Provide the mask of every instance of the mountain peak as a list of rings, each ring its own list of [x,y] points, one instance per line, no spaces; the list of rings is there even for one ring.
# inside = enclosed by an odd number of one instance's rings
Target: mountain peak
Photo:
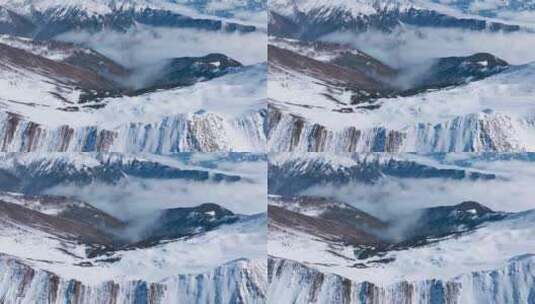
[[[497,212],[475,201],[465,201],[455,205],[426,208],[421,211],[416,225],[410,229],[408,240],[420,240],[430,238],[439,238],[472,230],[484,223],[503,219],[506,215],[505,213]]]
[[[231,211],[217,204],[213,203],[204,203],[202,204],[193,208],[193,212],[198,212],[211,215],[218,217],[227,216],[231,216],[235,214]]]
[[[453,207],[457,210],[473,213],[479,215],[481,215],[489,213],[495,213],[493,210],[475,201],[465,201]]]
[[[176,208],[166,209],[160,212],[157,217],[143,218],[137,220],[140,222],[155,222],[148,230],[144,232],[140,245],[153,244],[165,240],[177,239],[184,237],[188,237],[212,230],[223,224],[232,224],[241,218],[229,210],[215,203],[205,203],[195,207]]]

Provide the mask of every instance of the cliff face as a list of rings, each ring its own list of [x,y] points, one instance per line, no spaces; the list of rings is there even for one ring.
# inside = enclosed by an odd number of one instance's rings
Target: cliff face
[[[270,125],[268,137],[268,143],[270,151],[351,152],[468,152],[499,151],[503,152],[528,149],[529,143],[522,143],[522,135],[533,129],[534,122],[526,119],[518,120],[505,115],[480,113],[463,116],[434,125],[421,123],[401,129],[391,129],[383,127],[364,129],[349,126],[342,129],[332,129],[296,116],[271,108],[269,113]]]
[[[211,271],[199,274],[181,274],[164,280],[160,282],[134,281],[108,281],[95,285],[89,285],[79,281],[62,278],[56,274],[38,269],[20,262],[15,258],[8,256],[0,256],[0,299],[2,303],[13,304],[33,303],[38,304],[66,303],[79,304],[91,304],[148,303],[152,304],[167,303],[264,303],[267,289],[265,260],[238,260],[221,266]]]
[[[242,116],[230,119],[214,113],[199,113],[183,114],[164,118],[160,121],[152,123],[127,123],[111,130],[105,129],[98,126],[73,127],[68,125],[53,127],[41,125],[25,119],[17,115],[4,112],[0,113],[0,133],[5,135],[0,140],[1,151],[8,152],[53,151],[63,152],[67,151],[86,152],[99,151],[168,153],[172,152],[195,151],[263,151],[265,144],[264,126],[265,122],[265,112],[261,111],[252,111]]]
[[[398,304],[415,303],[438,303],[442,304],[465,303],[535,303],[535,258],[530,255],[511,259],[507,264],[500,268],[495,270],[472,272],[449,280],[402,281],[391,285],[381,286],[366,282],[356,282],[334,274],[324,273],[300,263],[280,258],[270,258],[268,264],[269,293],[279,295],[277,298],[269,299],[268,303],[340,303],[371,304],[394,303]]]

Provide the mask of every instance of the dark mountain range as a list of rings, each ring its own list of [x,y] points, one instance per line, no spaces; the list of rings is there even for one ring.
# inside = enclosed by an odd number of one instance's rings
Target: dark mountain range
[[[507,214],[502,212],[496,212],[485,206],[473,201],[467,201],[453,206],[443,206],[424,209],[419,216],[415,225],[407,232],[409,240],[416,240],[422,238],[439,238],[470,230],[485,222],[499,220],[505,218]]]
[[[241,63],[222,54],[210,54],[198,57],[184,57],[165,60],[158,71],[153,72],[151,76],[143,77],[138,75],[147,74],[144,67],[129,69],[119,64],[99,53],[73,44],[53,41],[35,41],[16,38],[7,38],[6,42],[12,45],[0,43],[0,66],[14,73],[20,72],[24,75],[22,81],[32,81],[36,78],[44,78],[47,83],[55,84],[56,88],[55,92],[47,92],[59,100],[64,105],[58,109],[69,111],[75,111],[83,107],[97,108],[106,106],[101,100],[111,97],[134,96],[158,90],[189,86],[201,81],[205,81],[225,75],[242,67]],[[79,90],[80,94],[77,99],[73,99],[71,90]],[[18,102],[30,105],[37,101],[15,100]],[[143,79],[134,83],[135,78]]]
[[[431,89],[439,89],[449,87],[462,85],[473,81],[477,81],[504,71],[509,68],[509,64],[505,61],[489,53],[478,53],[473,55],[467,56],[448,57],[435,59],[431,65],[425,69],[413,84],[411,88],[402,92],[401,95],[408,96]],[[420,69],[417,65],[416,67],[406,67],[407,71],[402,70],[398,73],[402,75],[409,73],[411,69]]]
[[[443,28],[453,28],[480,31],[498,31],[509,32],[521,30],[520,26],[467,17],[455,17],[431,10],[412,8],[406,10],[379,8],[377,13],[359,15],[355,15],[341,8],[330,7],[326,4],[327,8],[314,9],[306,12],[298,12],[293,16],[285,16],[272,10],[269,14],[268,28],[271,35],[282,37],[306,40],[314,40],[331,33],[349,31],[357,33],[372,30],[377,30],[389,32],[402,24],[415,26]]]
[[[9,21],[0,22],[0,33],[20,36],[44,40],[51,39],[61,34],[72,31],[79,31],[96,32],[104,30],[110,30],[124,32],[139,25],[145,25],[157,27],[183,28],[213,31],[242,32],[252,32],[256,30],[255,26],[247,25],[231,22],[225,22],[216,19],[200,18],[195,18],[165,10],[146,8],[139,10],[130,9],[113,11],[109,13],[92,15],[79,8],[59,8],[42,11],[33,11],[28,15],[21,15],[4,7],[0,7],[10,17]]]
[[[167,209],[160,212],[157,217],[156,225],[149,227],[142,233],[143,237],[139,244],[145,244],[156,243],[165,240],[170,240],[178,238],[187,237],[200,233],[212,230],[224,224],[232,224],[243,218],[216,204],[210,203],[205,203],[196,207]],[[141,221],[145,223],[146,219],[139,219],[130,223],[135,225],[136,221]]]
[[[235,223],[241,221],[248,221],[252,217],[235,214],[229,210],[212,203],[202,204],[196,207],[166,209],[129,221],[120,220],[86,203],[71,198],[46,195],[27,195],[3,193],[0,199],[0,225],[14,225],[22,227],[28,227],[54,235],[61,239],[78,242],[87,246],[87,257],[93,257],[111,253],[118,250],[129,250],[154,246],[165,241],[170,241],[182,238],[190,238],[218,228],[223,225]]]
[[[390,251],[401,250],[425,245],[465,233],[469,233],[485,223],[505,219],[509,214],[501,212],[496,212],[476,202],[463,202],[458,205],[435,207],[417,210],[400,218],[385,221],[347,204],[328,198],[300,196],[291,198],[290,197],[272,198],[269,207],[270,229],[286,231],[299,231],[329,243],[338,243],[356,248],[354,254],[357,260],[383,256]]]
[[[415,95],[426,91],[458,86],[483,79],[507,70],[509,66],[507,62],[488,53],[479,53],[468,56],[437,58],[431,61],[404,67],[398,69],[391,67],[366,53],[348,46],[335,43],[316,41],[303,41],[279,39],[273,38],[273,44],[268,45],[268,55],[271,74],[285,73],[289,71],[305,75],[313,78],[325,86],[325,98],[332,101],[334,105],[347,107],[333,110],[353,112],[352,105],[359,109],[376,109],[372,104],[379,99]],[[352,93],[349,105],[340,100],[335,93],[339,90]],[[320,54],[329,59],[318,60],[313,57],[321,58]]]
[[[243,66],[241,63],[222,54],[213,53],[200,57],[188,57],[174,58],[168,61],[162,69],[154,79],[150,79],[143,89],[137,90],[134,94],[162,89],[189,86],[201,81],[207,81],[214,78],[222,76],[233,70]]]
[[[466,179],[475,180],[486,180],[498,178],[494,174],[484,173],[457,168],[441,168],[419,163],[415,161],[400,160],[386,156],[359,160],[354,160],[354,164],[350,166],[339,166],[334,163],[319,158],[315,159],[307,159],[291,158],[283,162],[277,163],[271,162],[269,166],[268,187],[269,193],[279,195],[294,195],[311,187],[327,184],[336,185],[345,185],[353,182],[373,184],[379,182],[383,177],[406,178],[442,178],[456,180]]]
[[[0,169],[0,190],[3,191],[39,194],[52,187],[60,185],[67,185],[71,183],[82,186],[96,182],[108,184],[115,184],[126,178],[131,177],[158,179],[199,181],[224,182],[236,182],[241,180],[241,176],[210,172],[209,170],[181,168],[173,167],[150,160],[113,158],[115,156],[104,154],[95,158],[98,164],[90,166],[79,166],[73,154],[69,156],[56,155],[56,157],[42,158],[37,158],[28,163],[15,161],[11,164]]]

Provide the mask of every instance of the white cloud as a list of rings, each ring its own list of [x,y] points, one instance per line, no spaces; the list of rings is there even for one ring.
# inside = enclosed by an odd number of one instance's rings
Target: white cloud
[[[134,218],[163,209],[183,207],[193,207],[205,203],[216,203],[236,213],[245,214],[253,214],[267,211],[267,181],[265,177],[267,173],[267,167],[264,161],[252,162],[227,162],[224,157],[219,159],[220,154],[202,153],[202,155],[193,154],[192,158],[208,160],[212,159],[218,167],[212,173],[222,172],[231,175],[238,175],[243,177],[240,181],[228,182],[198,181],[171,179],[150,179],[128,176],[116,184],[95,182],[82,186],[70,183],[59,185],[47,190],[46,194],[73,196],[119,218],[126,220]]]
[[[495,55],[513,64],[523,64],[535,61],[535,34],[526,32],[513,32],[509,33],[497,32],[481,32],[453,29],[419,28],[406,27],[398,28],[391,33],[386,33],[378,31],[370,31],[360,34],[356,34],[347,32],[330,34],[323,37],[322,40],[347,43],[370,54],[395,67],[400,67],[426,61],[433,58],[452,56],[465,56],[480,52],[487,52]]]
[[[476,12],[486,10],[493,10],[497,9],[506,5],[506,3],[502,0],[485,0],[483,1],[477,0],[473,2],[472,2],[469,7],[470,10]]]
[[[116,185],[96,183],[81,187],[70,185],[61,185],[48,190],[48,194],[73,196],[119,218],[126,220],[163,209],[183,207],[193,207],[205,203],[216,203],[236,213],[252,214],[266,211],[266,186],[262,184],[245,182],[237,182],[233,183],[225,182],[220,183],[210,182],[199,182],[168,180],[146,180],[129,178]]]
[[[237,60],[246,65],[267,61],[267,34],[259,31],[248,33],[231,33],[220,31],[208,31],[188,29],[157,28],[145,26],[140,26],[134,30],[124,33],[113,31],[104,31],[92,34],[87,32],[70,32],[57,37],[62,40],[86,45],[100,52],[125,66],[132,67],[154,63],[162,60],[176,57],[197,56],[202,56],[212,53],[222,53]]]
[[[494,210],[517,212],[535,208],[535,162],[513,161],[480,161],[473,164],[474,168],[497,174],[500,178],[493,180],[456,180],[437,178],[418,179],[410,178],[395,178],[387,177],[375,184],[352,183],[340,186],[329,184],[317,186],[306,190],[301,194],[334,197],[381,218],[391,218],[398,217],[422,208],[459,204],[464,201],[476,201]]]

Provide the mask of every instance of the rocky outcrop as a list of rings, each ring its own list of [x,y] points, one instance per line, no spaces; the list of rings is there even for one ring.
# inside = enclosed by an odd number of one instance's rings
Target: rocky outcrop
[[[535,126],[533,121],[525,119],[516,119],[504,114],[494,113],[477,113],[459,117],[436,124],[420,123],[397,130],[384,127],[377,127],[361,129],[349,125],[340,129],[333,129],[307,120],[301,117],[283,112],[270,106],[268,141],[270,151],[284,152],[293,151],[326,152],[472,152],[497,151],[501,152],[529,150],[522,143],[522,134],[529,130],[533,130]]]
[[[21,304],[25,303],[42,304],[58,304],[62,303],[79,304],[127,304],[147,303],[154,304],[177,303],[265,303],[267,286],[265,261],[254,261],[240,260],[228,263],[208,272],[199,274],[181,274],[159,282],[135,281],[108,281],[95,284],[89,284],[75,280],[62,278],[56,274],[35,268],[27,264],[21,262],[10,256],[0,256],[0,302],[7,304]]]
[[[508,24],[467,16],[466,18],[447,15],[433,10],[410,7],[406,8],[392,7],[376,8],[375,12],[367,14],[353,14],[348,10],[331,5],[326,1],[324,5],[310,5],[308,11],[297,11],[290,15],[285,15],[286,11],[281,12],[270,11],[269,29],[270,35],[307,40],[314,40],[330,33],[349,30],[358,33],[370,30],[391,31],[402,23],[414,26],[444,28],[450,28],[483,31],[494,31],[511,32],[520,30],[521,26]]]
[[[270,298],[267,303],[295,303],[380,304],[393,303],[400,304],[417,303],[421,304],[428,303],[453,304],[462,303],[483,303],[488,304],[511,303],[517,304],[524,303],[535,303],[535,257],[528,255],[509,260],[508,264],[499,269],[468,273],[449,280],[430,279],[419,281],[403,281],[383,286],[368,282],[356,282],[335,274],[324,273],[300,263],[270,256],[268,263],[269,294],[279,295],[275,298]]]
[[[206,112],[188,113],[164,118],[160,121],[149,123],[126,123],[112,129],[108,129],[97,126],[90,126],[76,127],[65,125],[51,127],[35,123],[15,114],[4,112],[0,113],[0,134],[3,134],[0,143],[1,150],[5,152],[54,151],[63,152],[67,151],[86,152],[98,151],[167,153],[172,152],[197,151],[209,152],[214,151],[263,151],[265,144],[265,110],[248,112],[240,117],[229,119],[213,113]]]
[[[35,37],[42,40],[50,39],[67,32],[75,30],[82,30],[90,32],[96,32],[107,29],[121,32],[125,32],[139,24],[156,27],[185,28],[212,31],[221,31],[246,33],[255,31],[257,27],[234,22],[224,22],[213,18],[196,18],[162,9],[141,8],[131,9],[114,9],[110,7],[108,12],[96,13],[88,12],[83,8],[63,6],[49,8],[43,11],[33,9],[29,12],[16,12],[12,9],[18,10],[18,7],[1,7],[10,17],[9,21],[0,22],[0,33],[11,34],[21,36]]]

